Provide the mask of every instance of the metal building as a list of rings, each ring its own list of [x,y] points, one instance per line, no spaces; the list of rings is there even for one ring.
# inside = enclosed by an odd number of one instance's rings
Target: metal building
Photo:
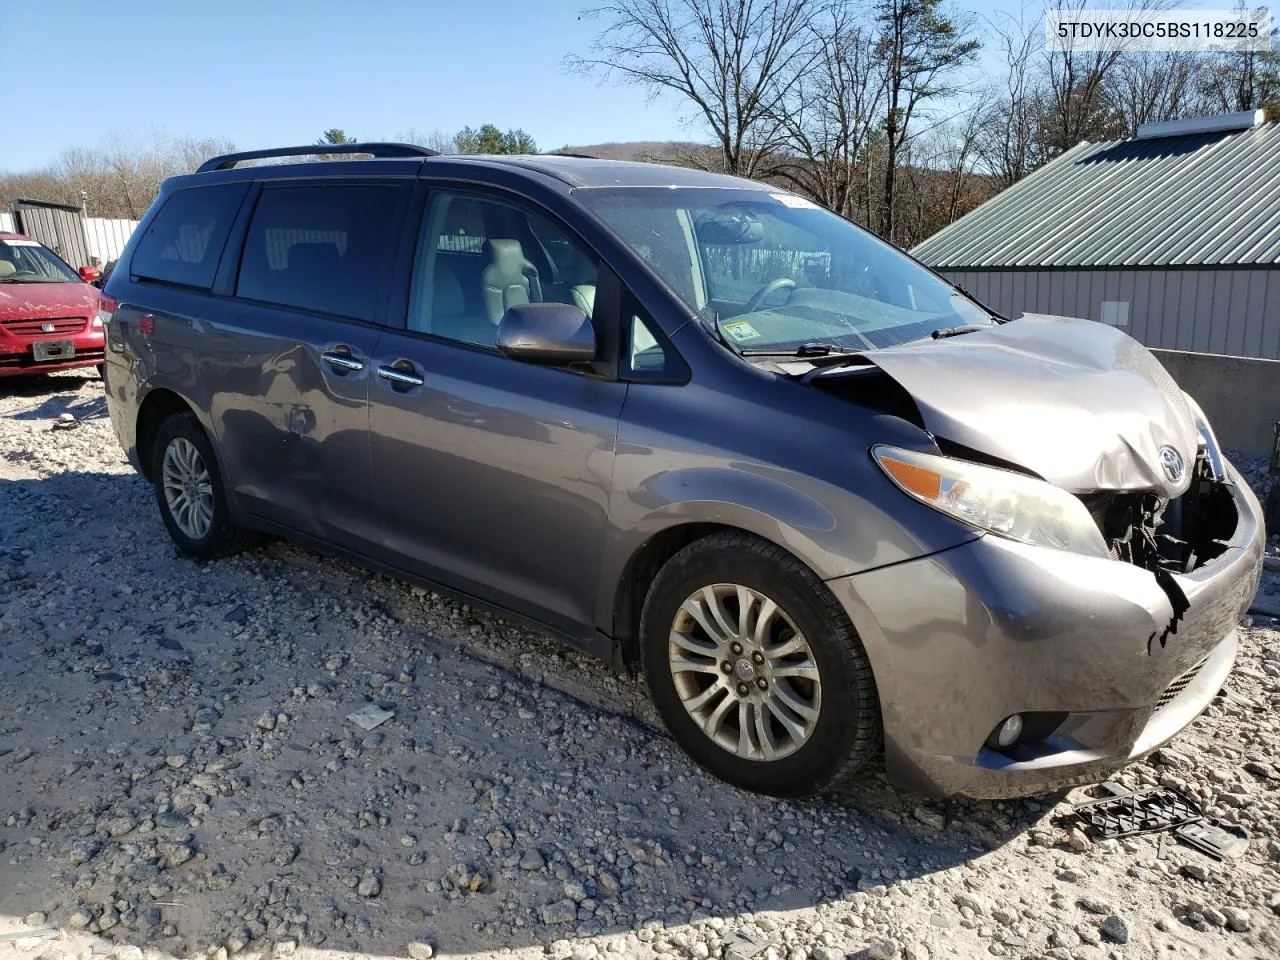
[[[1081,317],[1120,326],[1146,346],[1280,360],[1280,123],[1265,123],[1260,111],[1142,125],[1133,139],[1099,143],[1082,143],[918,245],[911,253],[967,288],[974,296],[1009,317],[1031,312]]]

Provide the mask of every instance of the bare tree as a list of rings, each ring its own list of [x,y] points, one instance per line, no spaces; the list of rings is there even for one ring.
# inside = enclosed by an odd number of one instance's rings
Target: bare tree
[[[1272,31],[1272,49],[1268,52],[1250,51],[1228,52],[1211,55],[1205,59],[1205,65],[1200,75],[1200,91],[1213,108],[1229,112],[1234,112],[1266,108],[1275,113],[1280,102],[1280,28]],[[1245,2],[1239,2],[1236,9],[1243,12],[1247,9]]]
[[[860,187],[858,167],[874,127],[883,122],[885,99],[885,75],[871,35],[856,19],[851,7],[839,5],[823,18],[814,20],[809,28],[816,57],[810,70],[796,82],[780,119],[791,160],[775,163],[777,175],[834,211],[853,219],[858,213],[856,197]]]
[[[1207,111],[1198,81],[1207,65],[1203,57],[1192,52],[1173,51],[1160,54],[1152,53],[1126,55],[1119,61],[1107,85],[1108,98],[1125,134],[1131,136],[1141,124],[1168,120]]]
[[[655,97],[669,92],[684,100],[715,138],[723,171],[749,177],[759,175],[782,140],[783,103],[799,77],[814,59],[805,26],[817,0],[618,0],[588,13],[606,20],[587,57],[572,55],[566,59],[571,69],[638,85]]]
[[[879,233],[891,242],[894,238],[895,184],[899,154],[911,136],[913,120],[930,102],[953,96],[958,92],[958,71],[973,59],[981,43],[971,35],[972,25],[970,19],[949,14],[938,0],[877,0],[874,8],[879,34],[876,52],[883,58],[886,76],[885,163],[883,195]]]
[[[415,128],[410,129],[396,134],[394,138],[396,142],[412,144],[434,150],[440,153],[450,154],[458,152],[458,145],[454,135],[448,134],[438,128],[425,132],[420,131]]]
[[[154,199],[163,180],[171,176],[192,171],[208,158],[235,150],[233,144],[224,139],[175,138],[162,131],[154,130],[144,136],[118,132],[107,135],[96,148],[77,147],[66,150],[48,170],[33,173],[0,175],[0,203],[20,196],[83,205],[91,216],[139,219]]]
[[[1024,17],[1005,13],[989,22],[995,37],[995,45],[1004,60],[1004,75],[984,92],[985,105],[978,117],[974,148],[984,167],[1002,180],[1002,186],[1010,186],[1029,173],[1037,163],[1037,133],[1040,105],[1036,67],[1040,65],[1035,55],[1043,40],[1041,21],[1029,21]]]

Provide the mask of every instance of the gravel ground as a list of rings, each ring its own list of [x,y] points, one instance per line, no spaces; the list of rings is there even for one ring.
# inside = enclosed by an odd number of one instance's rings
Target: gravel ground
[[[1257,615],[1242,630],[1243,654],[1226,690],[1184,736],[1119,778],[1131,787],[1167,782],[1197,796],[1215,818],[1247,827],[1254,839],[1243,859],[1223,865],[1173,843],[1162,860],[1155,837],[1094,845],[1053,825],[1066,796],[1011,802],[935,802],[893,791],[875,778],[839,800],[786,804],[742,793],[702,775],[661,730],[639,683],[521,627],[293,545],[275,541],[241,557],[202,566],[179,558],[161,527],[149,488],[125,463],[107,421],[100,381],[74,374],[0,388],[0,958],[89,958],[368,955],[407,957],[440,955],[838,960],[845,957],[1277,957],[1280,935],[1280,629]],[[367,733],[345,718],[367,704],[394,711],[394,717]],[[69,412],[78,427],[53,428]]]

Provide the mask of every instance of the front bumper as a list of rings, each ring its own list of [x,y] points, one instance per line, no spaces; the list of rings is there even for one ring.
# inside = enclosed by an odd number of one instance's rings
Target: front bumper
[[[1250,604],[1261,573],[1264,537],[1258,501],[1233,467],[1229,472],[1239,520],[1227,551],[1198,570],[1175,577],[1191,605],[1163,646],[1159,639],[1173,617],[1170,602],[1150,572],[1124,562],[1085,557],[988,536],[924,558],[828,582],[860,633],[875,672],[883,712],[887,773],[892,782],[930,794],[993,798],[1028,795],[1099,780],[1170,739],[1202,712],[1225,681],[1237,652],[1236,622]],[[1053,733],[1010,756],[983,746],[994,726],[1013,713],[1055,716]]]
[[[46,373],[95,366],[104,362],[105,335],[103,329],[93,329],[89,327],[90,320],[86,319],[83,323],[86,329],[76,332],[42,334],[38,336],[20,336],[0,329],[0,377]],[[70,340],[74,348],[74,357],[64,360],[35,361],[31,345],[41,340]]]

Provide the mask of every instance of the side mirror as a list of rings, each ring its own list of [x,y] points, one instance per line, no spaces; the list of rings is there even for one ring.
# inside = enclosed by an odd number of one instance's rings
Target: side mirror
[[[593,328],[587,315],[578,306],[557,302],[515,305],[505,311],[497,327],[496,345],[503,354],[514,358],[538,362],[563,363],[594,360],[596,356],[597,346]]]
[[[87,283],[92,283],[100,277],[101,272],[96,266],[86,265],[79,268],[78,273],[81,279]]]

